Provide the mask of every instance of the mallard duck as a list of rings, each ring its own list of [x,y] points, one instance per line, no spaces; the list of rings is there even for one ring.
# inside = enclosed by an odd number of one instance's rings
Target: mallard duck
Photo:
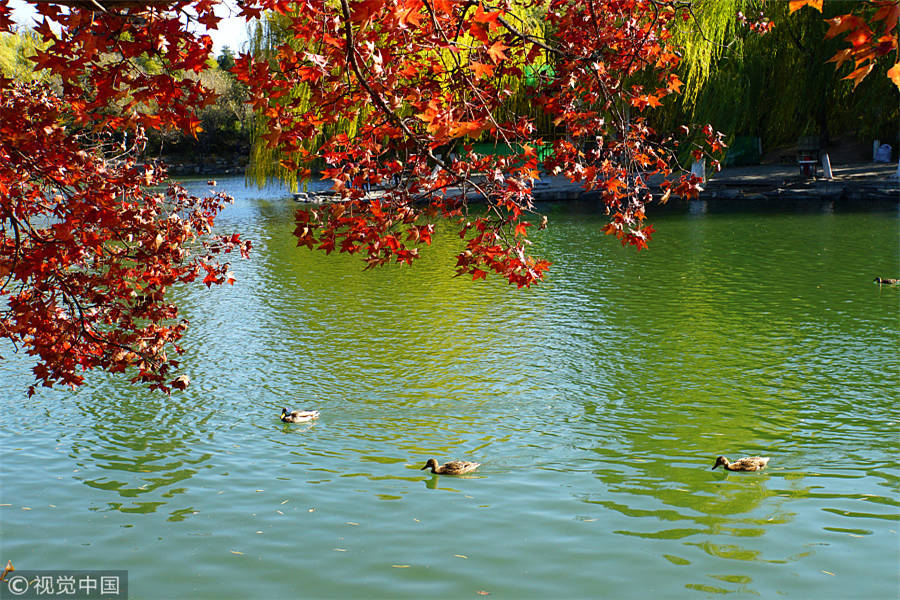
[[[893,278],[889,278],[875,277],[874,280],[875,283],[891,285],[895,285],[900,283],[900,279]]]
[[[712,470],[716,469],[721,464],[726,470],[733,471],[757,471],[765,468],[770,458],[755,456],[742,458],[732,463],[725,456],[718,456]]]
[[[420,470],[424,470],[430,468],[433,474],[460,475],[474,471],[481,463],[466,461],[454,461],[448,462],[440,466],[435,459],[431,458],[426,463]]]
[[[298,423],[310,421],[319,418],[319,411],[315,410],[309,411],[294,411],[288,412],[286,408],[281,408],[282,412],[280,418],[284,423]]]

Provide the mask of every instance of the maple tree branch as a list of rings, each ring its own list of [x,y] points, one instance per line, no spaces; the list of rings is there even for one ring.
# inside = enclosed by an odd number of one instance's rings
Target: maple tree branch
[[[394,123],[398,125],[408,138],[418,145],[419,140],[406,124],[387,104],[382,97],[369,84],[362,72],[355,55],[355,39],[350,18],[350,13],[347,0],[341,0],[341,7],[344,19],[343,25],[345,42],[347,43],[347,59],[359,83],[382,112],[388,116]],[[435,155],[432,149],[428,147],[427,156],[446,172],[453,173],[457,183],[464,181],[468,181],[488,198],[488,194],[467,178],[463,178],[451,170],[446,161]]]
[[[457,26],[457,29],[454,35],[454,40],[458,39],[461,33],[463,24],[465,21],[465,16],[469,9],[476,4],[476,0],[468,0],[468,1],[461,11]]]
[[[442,38],[449,43],[443,30],[440,26],[437,19],[434,11],[429,0],[423,0],[425,6],[431,20],[433,28],[436,32],[440,32]]]
[[[132,353],[148,364],[157,368],[166,362],[165,355],[157,358],[150,353],[141,349],[136,345],[131,346],[120,343],[100,332],[95,333],[94,328],[89,326],[89,320],[82,305],[76,295],[65,291],[65,285],[61,283],[60,288],[63,293],[63,299],[69,306],[70,312],[74,312],[72,308],[73,303],[77,311],[80,331],[84,337],[102,346],[112,347]],[[129,318],[133,318],[133,310],[126,305],[122,305],[128,310]],[[104,354],[109,354],[108,350],[104,349]]]
[[[451,51],[451,56],[465,83],[481,102],[484,107],[488,104],[486,99],[482,92],[473,82],[470,76],[462,74],[464,68],[457,53]],[[427,10],[431,16],[434,29],[449,46],[456,46],[455,42],[451,42],[447,37],[442,27],[440,27],[437,20],[432,6],[430,0],[423,0]],[[488,111],[488,118],[502,135],[504,135],[500,126],[492,114]]]
[[[524,41],[531,43],[549,52],[558,56],[565,56],[565,53],[561,50],[550,46],[540,39],[531,35],[522,32],[508,21],[502,16],[498,16],[497,21],[513,34]]]
[[[355,56],[355,40],[351,21],[350,12],[347,0],[341,0],[341,7],[344,19],[343,20],[344,35],[347,46],[347,60],[357,78],[358,83],[363,87],[369,96],[378,107],[394,121],[409,138],[415,139],[414,134],[399,116],[389,107],[381,96],[369,84],[361,70]]]
[[[14,268],[18,265],[21,248],[21,243],[18,220],[5,202],[3,205],[4,212],[6,212],[14,233],[14,252],[12,261],[9,268],[9,273],[0,287],[0,293],[6,290],[6,288],[14,274]]]

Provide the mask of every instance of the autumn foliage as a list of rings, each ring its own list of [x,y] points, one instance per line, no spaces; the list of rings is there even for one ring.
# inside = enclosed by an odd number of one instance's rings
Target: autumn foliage
[[[835,62],[838,69],[846,62],[852,63],[854,69],[845,78],[853,81],[855,87],[870,73],[879,59],[894,53],[894,63],[887,73],[892,82],[900,89],[900,55],[898,55],[898,21],[900,21],[900,0],[869,0],[869,2],[861,2],[859,8],[866,10],[874,10],[874,14],[867,16],[852,13],[842,14],[827,20],[829,27],[825,35],[827,39],[842,36],[849,45],[832,57],[829,62]],[[789,9],[792,13],[807,6],[821,12],[823,7],[823,0],[790,0]]]
[[[197,199],[175,185],[157,189],[166,179],[164,167],[135,162],[147,127],[175,127],[189,131],[195,127],[194,110],[209,98],[200,86],[182,77],[183,72],[202,70],[210,46],[208,38],[196,38],[185,32],[175,12],[165,19],[130,10],[102,15],[89,10],[37,5],[45,18],[38,30],[49,44],[34,57],[37,65],[53,74],[54,86],[25,85],[0,77],[0,287],[3,303],[0,322],[3,337],[35,358],[34,374],[39,383],[79,385],[85,370],[98,367],[114,372],[129,370],[133,379],[164,390],[187,385],[184,377],[172,378],[179,341],[186,325],[165,293],[174,285],[198,279],[208,285],[229,281],[228,264],[215,261],[213,255],[234,250],[246,253],[250,247],[237,236],[211,236],[214,218],[228,199],[220,195]],[[164,56],[170,71],[150,75],[138,63],[150,56]],[[10,28],[8,5],[0,2],[0,31]]]
[[[645,221],[645,208],[654,194],[696,195],[698,181],[687,176],[673,179],[672,143],[650,128],[644,115],[680,89],[678,51],[670,46],[669,24],[690,18],[676,3],[647,0],[608,0],[592,2],[532,1],[518,5],[448,0],[346,0],[290,4],[262,1],[257,7],[285,13],[291,35],[268,56],[240,57],[235,70],[251,91],[253,107],[265,115],[268,129],[263,138],[282,158],[283,167],[311,175],[310,165],[324,161],[323,177],[331,179],[344,202],[298,214],[296,232],[301,246],[361,254],[371,267],[389,262],[411,263],[418,254],[417,246],[429,242],[435,217],[457,220],[464,247],[457,257],[457,272],[478,279],[493,271],[521,288],[542,279],[550,263],[530,256],[527,249],[533,184],[544,174],[563,175],[602,196],[612,217],[606,232],[635,247],[645,248],[653,230]],[[552,120],[552,131],[538,129],[532,114],[509,108],[510,85],[530,74],[534,81],[530,106]],[[476,152],[475,141],[494,140],[507,152]],[[465,208],[473,197],[485,202],[486,210],[470,215]],[[708,128],[707,142],[721,147],[720,139]],[[359,123],[352,136],[338,124]]]
[[[637,249],[646,248],[653,232],[644,214],[652,201],[698,194],[700,181],[684,171],[675,154],[704,160],[724,149],[721,136],[708,125],[658,133],[646,117],[680,91],[680,50],[673,42],[672,29],[691,20],[692,3],[679,0],[305,0],[246,0],[238,4],[241,15],[250,20],[268,13],[279,14],[287,34],[267,55],[240,55],[233,71],[246,86],[263,129],[260,139],[288,172],[331,180],[337,201],[297,213],[295,234],[300,247],[359,254],[368,266],[414,262],[421,246],[430,243],[437,219],[455,223],[461,242],[455,272],[478,280],[493,272],[521,288],[542,280],[550,264],[529,254],[529,235],[535,228],[533,188],[542,176],[563,176],[602,198],[610,218],[604,232]],[[214,218],[228,200],[226,196],[195,197],[167,181],[165,167],[139,160],[147,130],[173,128],[190,134],[198,132],[197,112],[212,100],[197,75],[210,63],[211,39],[197,30],[218,24],[213,0],[62,0],[36,3],[42,45],[33,60],[53,83],[37,86],[0,78],[0,325],[2,336],[35,358],[38,383],[79,385],[85,370],[100,367],[165,390],[186,385],[186,378],[172,378],[186,324],[165,295],[173,286],[197,281],[210,285],[233,281],[221,253],[250,250],[237,234],[214,235]],[[829,35],[847,34],[852,47],[835,60],[854,60],[860,70],[895,47],[896,2],[878,2],[877,34],[852,19],[835,22]],[[0,34],[13,29],[8,0],[0,0]],[[527,107],[512,102],[512,88],[527,80]],[[483,151],[485,141],[503,151]]]

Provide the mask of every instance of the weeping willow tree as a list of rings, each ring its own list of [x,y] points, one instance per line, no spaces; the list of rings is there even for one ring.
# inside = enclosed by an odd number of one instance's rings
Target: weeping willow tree
[[[292,189],[296,189],[299,177],[296,169],[284,167],[279,154],[265,144],[262,138],[268,131],[267,117],[263,113],[256,111],[250,121],[251,143],[251,154],[246,177],[247,182],[262,187],[271,179],[282,181]],[[249,50],[251,56],[273,60],[278,47],[292,37],[289,30],[290,21],[288,16],[269,11],[250,29]],[[301,109],[306,110],[311,107],[309,101],[311,92],[308,86],[302,86],[291,90],[291,98],[302,98]],[[354,122],[340,123],[350,134],[358,128],[363,119],[361,114]],[[320,145],[323,135],[315,139],[305,140],[304,144],[305,150],[312,151]],[[297,47],[295,50],[301,51],[306,49]]]
[[[698,95],[712,75],[717,72],[720,61],[729,54],[739,49],[742,43],[742,28],[736,16],[740,13],[758,12],[764,4],[764,0],[693,0],[691,12],[693,19],[682,23],[680,27],[674,31],[674,43],[682,49],[682,68],[684,87],[683,102],[690,107],[697,101]]]
[[[759,136],[764,148],[793,145],[802,136],[818,137],[823,148],[840,137],[897,139],[900,107],[896,88],[885,75],[890,61],[882,61],[855,89],[852,82],[842,79],[852,70],[848,64],[839,70],[828,60],[847,43],[840,39],[825,39],[826,19],[853,11],[858,13],[867,9],[858,2],[838,1],[825,2],[823,14],[809,9],[789,14],[787,2],[743,2],[739,0],[714,0],[696,8],[697,28],[683,30],[685,54],[683,66],[687,91],[680,100],[658,114],[657,127],[664,130],[686,121],[709,123],[732,138],[738,135]],[[749,14],[758,14],[761,8],[776,26],[769,34],[759,35],[740,25],[735,17],[739,9]]]
[[[23,28],[20,32],[0,34],[0,75],[22,82],[43,81],[49,81],[49,75],[44,71],[36,71],[32,59],[38,49],[46,46],[35,32]]]
[[[674,32],[674,44],[683,51],[684,101],[668,113],[672,119],[691,112],[702,99],[700,92],[715,74],[723,57],[729,56],[743,42],[738,36],[740,26],[736,18],[738,12],[759,10],[763,0],[694,0],[692,11],[693,17]],[[563,134],[534,100],[538,88],[553,76],[552,58],[542,54],[537,56],[528,64],[519,65],[521,77],[506,76],[499,84],[501,89],[508,90],[509,95],[493,116],[500,122],[513,115],[526,117],[549,139]],[[283,157],[269,148],[261,140],[268,131],[266,115],[257,113],[253,119],[251,160],[247,180],[263,186],[269,178],[281,180],[294,188],[298,182],[298,172],[282,165]],[[289,28],[290,18],[276,13],[267,13],[253,29],[250,36],[250,53],[257,57],[274,57],[278,47],[287,40],[295,47]],[[543,39],[551,38],[546,16],[526,2],[513,5],[509,14],[520,29]],[[352,137],[369,115],[359,114],[353,122],[344,120],[328,126],[324,134],[304,142],[305,149],[313,154],[327,136],[340,132]],[[298,87],[291,92],[292,98],[309,99],[311,95],[308,87]],[[454,60],[468,60],[463,56],[453,56],[449,50],[444,50],[441,58],[449,68]],[[480,142],[492,142],[502,149],[503,141],[484,138]],[[462,33],[460,47],[466,47],[467,35]],[[293,47],[299,53],[306,48]],[[301,105],[305,111],[309,105]]]

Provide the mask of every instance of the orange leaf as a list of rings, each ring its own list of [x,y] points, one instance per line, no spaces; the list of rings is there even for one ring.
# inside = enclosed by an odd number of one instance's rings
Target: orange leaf
[[[401,26],[406,26],[411,25],[415,27],[419,27],[424,16],[421,10],[424,4],[421,0],[409,0],[403,7],[399,9],[397,13]]]
[[[358,22],[356,23],[367,21],[374,15],[380,11],[384,4],[384,0],[361,0],[351,4],[351,21]]]
[[[433,5],[436,10],[444,13],[449,15],[453,15],[453,6],[451,0],[434,0]]]
[[[501,42],[497,41],[488,49],[488,53],[491,57],[495,64],[499,63],[502,60],[508,59],[504,52],[504,50],[509,48]]]
[[[900,87],[900,62],[897,62],[887,73],[888,76],[899,89]]]
[[[792,13],[804,7],[805,6],[809,6],[821,12],[823,7],[823,0],[790,0],[789,5],[789,13],[793,14]]]
[[[842,79],[850,79],[854,80],[854,88],[870,73],[874,66],[874,63],[870,63],[857,68],[852,73]]]
[[[825,39],[830,39],[846,31],[860,29],[866,27],[864,20],[857,16],[849,14],[837,16],[831,19],[824,20],[829,24],[829,28],[825,35]]]
[[[473,280],[484,279],[486,278],[486,272],[482,270],[478,269],[474,269],[472,272],[472,278]]]
[[[489,39],[486,26],[482,24],[473,21],[470,26],[469,30],[469,34],[474,38],[484,43],[485,44],[489,43]]]
[[[858,28],[847,36],[847,40],[856,48],[865,44],[872,38],[872,34],[868,28]]]
[[[492,65],[475,62],[471,62],[470,66],[475,73],[476,77],[480,79],[483,78],[488,78],[493,76],[494,66]]]
[[[886,25],[886,32],[891,31],[897,24],[900,19],[900,3],[895,2],[891,2],[882,5],[877,12],[872,18],[872,22],[879,20],[884,20]]]
[[[669,88],[673,93],[679,93],[683,83],[677,75],[673,74],[669,76]]]
[[[515,231],[515,235],[520,236],[527,237],[527,228],[529,224],[524,222],[521,222],[516,224]]]
[[[609,178],[603,184],[605,188],[614,194],[617,194],[621,188],[625,187],[625,182],[618,178]]]
[[[467,135],[476,139],[481,134],[484,128],[483,124],[477,121],[464,121],[459,123],[450,129],[450,135],[455,138],[458,137],[462,137]]]
[[[825,62],[836,62],[836,67],[834,68],[839,68],[845,61],[849,60],[852,56],[852,50],[849,48],[845,48],[837,53]]]
[[[474,14],[474,21],[477,22],[489,24],[491,31],[499,27],[498,18],[503,14],[499,11],[495,12],[485,12],[480,3],[476,6],[476,10]]]

